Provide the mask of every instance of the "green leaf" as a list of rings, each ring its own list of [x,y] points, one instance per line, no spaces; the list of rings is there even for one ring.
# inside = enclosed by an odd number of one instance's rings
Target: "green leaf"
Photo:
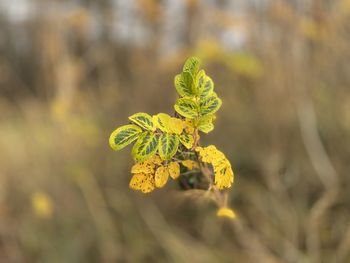
[[[212,114],[216,112],[221,106],[222,102],[219,98],[215,96],[210,96],[212,97],[209,97],[200,102],[200,113],[203,115]]]
[[[179,141],[178,137],[174,134],[171,134],[165,133],[161,135],[159,139],[159,153],[160,157],[164,160],[170,160],[175,154],[178,148],[179,142]]]
[[[139,127],[133,124],[128,124],[130,125],[125,125],[120,127],[114,131],[112,133],[109,138],[109,144],[111,148],[115,150],[119,150],[123,148],[135,140],[139,137],[142,131],[143,130]]]
[[[178,137],[180,141],[187,149],[191,149],[193,145],[194,141],[193,136],[189,134],[181,134],[183,135],[179,135]]]
[[[135,160],[139,162],[145,161],[146,160],[153,156],[156,152],[158,147],[158,137],[154,134],[150,132],[144,132],[139,138],[135,144],[132,150],[132,155]]]
[[[192,75],[192,76],[196,76],[197,73],[199,69],[200,61],[197,57],[191,57],[187,59],[183,67],[183,72],[188,71],[186,72],[190,72]]]
[[[152,119],[152,118],[149,114],[145,113],[137,113],[129,117],[129,121],[130,120],[133,122],[146,130],[153,131],[157,128],[156,127],[153,122]]]
[[[197,124],[198,125],[196,125],[199,130],[205,133],[209,133],[210,132],[214,129],[213,120],[214,116],[209,114],[209,115],[202,116],[202,117],[198,119]]]
[[[199,71],[199,72],[196,77],[195,84],[195,88],[194,88],[196,95],[198,95],[203,98],[212,95],[214,88],[214,84],[212,80],[209,76],[206,75],[204,70]]]
[[[181,115],[187,118],[193,119],[194,118],[198,116],[198,107],[196,103],[193,100],[185,98],[179,98],[174,106],[174,109]]]
[[[193,87],[193,78],[190,72],[184,72],[183,73],[176,75],[174,80],[174,84],[177,91],[180,96],[185,97],[190,97],[194,95],[193,92],[192,85]]]

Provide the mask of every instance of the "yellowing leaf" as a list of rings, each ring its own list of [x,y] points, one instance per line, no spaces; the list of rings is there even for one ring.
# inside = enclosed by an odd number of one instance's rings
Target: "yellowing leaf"
[[[159,139],[159,153],[160,157],[164,160],[168,160],[172,158],[176,152],[178,148],[179,142],[179,140],[176,135],[172,134],[165,133],[161,135]]]
[[[210,96],[212,97],[209,97],[200,102],[200,113],[203,115],[212,114],[216,112],[221,106],[222,102],[219,98],[215,96]]]
[[[176,75],[174,80],[174,84],[177,91],[180,96],[185,97],[190,97],[194,95],[192,85],[193,87],[193,79],[192,75],[188,72],[183,72],[183,73]]]
[[[196,57],[189,57],[184,64],[183,69],[184,72],[188,72],[191,73],[192,76],[196,76],[197,73],[199,69],[200,64],[200,60]]]
[[[184,128],[186,133],[191,134],[195,133],[194,132],[195,127],[194,126],[194,120],[186,118],[184,122],[185,122],[185,128]]]
[[[204,70],[201,70],[197,75],[195,81],[194,89],[196,94],[197,95],[203,98],[212,95],[214,88],[214,84],[212,80],[209,76],[206,75]]]
[[[205,115],[198,119],[197,124],[197,128],[201,131],[205,133],[209,133],[210,132],[214,129],[213,120],[214,115]]]
[[[186,127],[186,123],[182,120],[178,118],[172,117],[171,118],[168,114],[162,113],[160,113],[152,117],[155,123],[157,128],[161,130],[162,132],[169,133],[181,134],[183,129]]]
[[[183,144],[187,149],[191,149],[193,146],[194,140],[192,135],[190,134],[181,134],[183,135],[179,135],[178,137],[182,145]]]
[[[150,163],[154,165],[160,165],[162,163],[162,159],[158,156],[160,155],[155,155],[153,156],[146,161],[146,162]]]
[[[139,173],[150,174],[154,173],[154,164],[146,162],[140,162],[133,165],[131,169],[131,173],[136,174],[134,173]]]
[[[198,163],[192,160],[184,160],[180,162],[182,163],[181,164],[189,170],[193,170],[195,168],[199,168]]]
[[[169,124],[168,122],[170,132],[176,134],[181,134],[183,130],[186,126],[186,124],[183,120],[176,118],[172,117],[169,121]]]
[[[167,167],[164,166],[160,166],[156,171],[155,176],[155,186],[159,188],[163,187],[166,183],[168,179],[169,175],[169,171],[168,171]]]
[[[210,144],[210,146],[204,148],[200,147],[196,147],[195,151],[196,150],[199,153],[200,159],[203,162],[211,164],[213,166],[215,175],[215,180],[214,182],[216,186],[220,189],[232,187],[231,186],[234,180],[234,174],[232,170],[230,162],[226,159],[225,155],[214,146]]]
[[[129,187],[134,190],[139,190],[144,193],[148,193],[154,190],[155,188],[155,184],[154,179],[152,175],[148,175],[141,173],[137,173],[139,174],[134,174],[131,180],[130,179]]]
[[[196,103],[192,100],[187,98],[179,98],[174,106],[174,107],[176,111],[177,112],[184,117],[192,119],[197,117],[198,115],[198,107]]]
[[[153,123],[152,118],[149,114],[145,113],[137,113],[129,117],[130,120],[141,127],[145,129],[150,131],[154,131],[156,128],[154,124]]]
[[[151,157],[156,153],[158,146],[158,139],[156,135],[150,132],[144,132],[137,141],[134,146],[132,150],[132,155],[135,160],[140,162],[146,160]]]
[[[129,124],[131,125],[125,125],[120,127],[111,133],[109,140],[110,147],[115,150],[119,150],[123,148],[135,140],[139,137],[142,131],[142,129],[134,124]]]
[[[234,175],[230,164],[228,161],[229,160],[224,160],[219,164],[215,166],[214,165],[215,179],[215,184],[219,189],[228,188],[232,185],[234,179]]]
[[[170,177],[173,179],[177,179],[179,177],[180,173],[180,167],[178,163],[176,162],[170,162],[167,167],[169,172]]]
[[[168,114],[162,113],[160,113],[154,116],[153,117],[154,122],[157,128],[164,132],[170,132],[169,123],[171,118]]]

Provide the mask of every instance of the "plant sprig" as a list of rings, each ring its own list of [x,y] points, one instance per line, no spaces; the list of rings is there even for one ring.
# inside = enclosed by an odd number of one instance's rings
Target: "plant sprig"
[[[174,84],[179,96],[174,106],[177,116],[171,116],[165,113],[159,113],[152,116],[146,113],[140,112],[129,117],[131,123],[120,127],[113,131],[109,139],[109,143],[112,149],[119,150],[134,142],[131,153],[135,163],[131,170],[133,176],[129,185],[131,189],[138,190],[144,193],[148,193],[158,188],[164,187],[170,177],[175,180],[180,176],[190,180],[190,175],[199,173],[207,183],[206,187],[208,191],[213,193],[214,198],[220,209],[217,214],[221,216],[233,217],[233,211],[227,208],[226,199],[220,191],[231,186],[233,182],[234,176],[230,163],[222,152],[213,145],[203,147],[199,147],[200,132],[209,133],[214,129],[215,114],[220,108],[223,103],[214,91],[214,83],[200,66],[199,58],[192,57],[186,60],[181,73],[175,76]],[[199,171],[195,173],[190,173],[193,170]]]

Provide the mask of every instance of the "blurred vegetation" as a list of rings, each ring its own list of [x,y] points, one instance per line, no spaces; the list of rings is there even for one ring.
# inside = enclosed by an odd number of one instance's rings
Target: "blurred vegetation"
[[[5,5],[22,5],[24,1],[2,2],[0,12],[0,262],[350,262],[350,48],[350,0],[264,1],[259,5],[249,1],[198,1],[194,0],[170,1],[143,0],[125,1],[82,1],[78,6],[65,1],[38,1],[31,1],[31,10],[25,18],[11,17]],[[177,99],[172,79],[188,55],[196,55],[203,60],[206,70],[215,82],[217,92],[223,100],[223,106],[217,119],[215,132],[205,138],[205,143],[215,142],[231,161],[236,175],[235,185],[230,191],[230,205],[235,208],[240,223],[231,225],[217,217],[213,206],[192,195],[182,195],[176,183],[149,195],[138,194],[128,189],[132,161],[127,152],[114,153],[108,146],[108,138],[111,131],[126,121],[128,116],[137,111],[173,113],[168,107]]]

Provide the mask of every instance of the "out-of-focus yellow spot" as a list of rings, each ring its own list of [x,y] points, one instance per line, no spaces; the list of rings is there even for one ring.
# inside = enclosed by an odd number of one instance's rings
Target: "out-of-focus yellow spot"
[[[51,199],[46,193],[42,192],[35,192],[32,196],[31,198],[32,208],[34,212],[38,217],[43,218],[51,218],[51,217],[53,213],[53,204]]]
[[[250,53],[242,52],[238,52],[240,53],[234,53],[231,58],[228,64],[229,68],[233,71],[243,76],[254,78],[259,78],[263,73],[263,67],[260,60],[257,57]]]
[[[77,33],[84,34],[88,31],[89,27],[90,18],[90,14],[88,11],[88,10],[81,8],[74,10],[70,16],[68,18],[68,25],[77,31]]]
[[[339,13],[340,12],[346,15],[350,14],[350,0],[343,0],[339,2],[338,4],[339,8],[338,6]]]
[[[213,40],[209,40],[201,41],[198,45],[196,51],[197,56],[201,57],[202,60],[207,61],[215,61],[224,65],[229,69],[235,73],[245,77],[252,78],[258,78],[262,76],[264,72],[262,61],[256,56],[254,54],[247,51],[245,52],[233,52],[224,48],[218,41]]]
[[[51,105],[51,113],[53,118],[58,121],[64,122],[67,118],[68,112],[69,114],[70,107],[69,103],[65,102],[66,101],[56,99],[56,100],[53,101]]]
[[[231,209],[226,207],[223,207],[218,210],[216,215],[219,217],[225,217],[233,219],[237,217],[236,216],[235,212]]]
[[[315,21],[309,18],[301,18],[299,24],[299,29],[300,31],[305,37],[315,41],[317,41],[325,39],[328,35],[328,31],[326,27],[326,25],[318,23]]]

